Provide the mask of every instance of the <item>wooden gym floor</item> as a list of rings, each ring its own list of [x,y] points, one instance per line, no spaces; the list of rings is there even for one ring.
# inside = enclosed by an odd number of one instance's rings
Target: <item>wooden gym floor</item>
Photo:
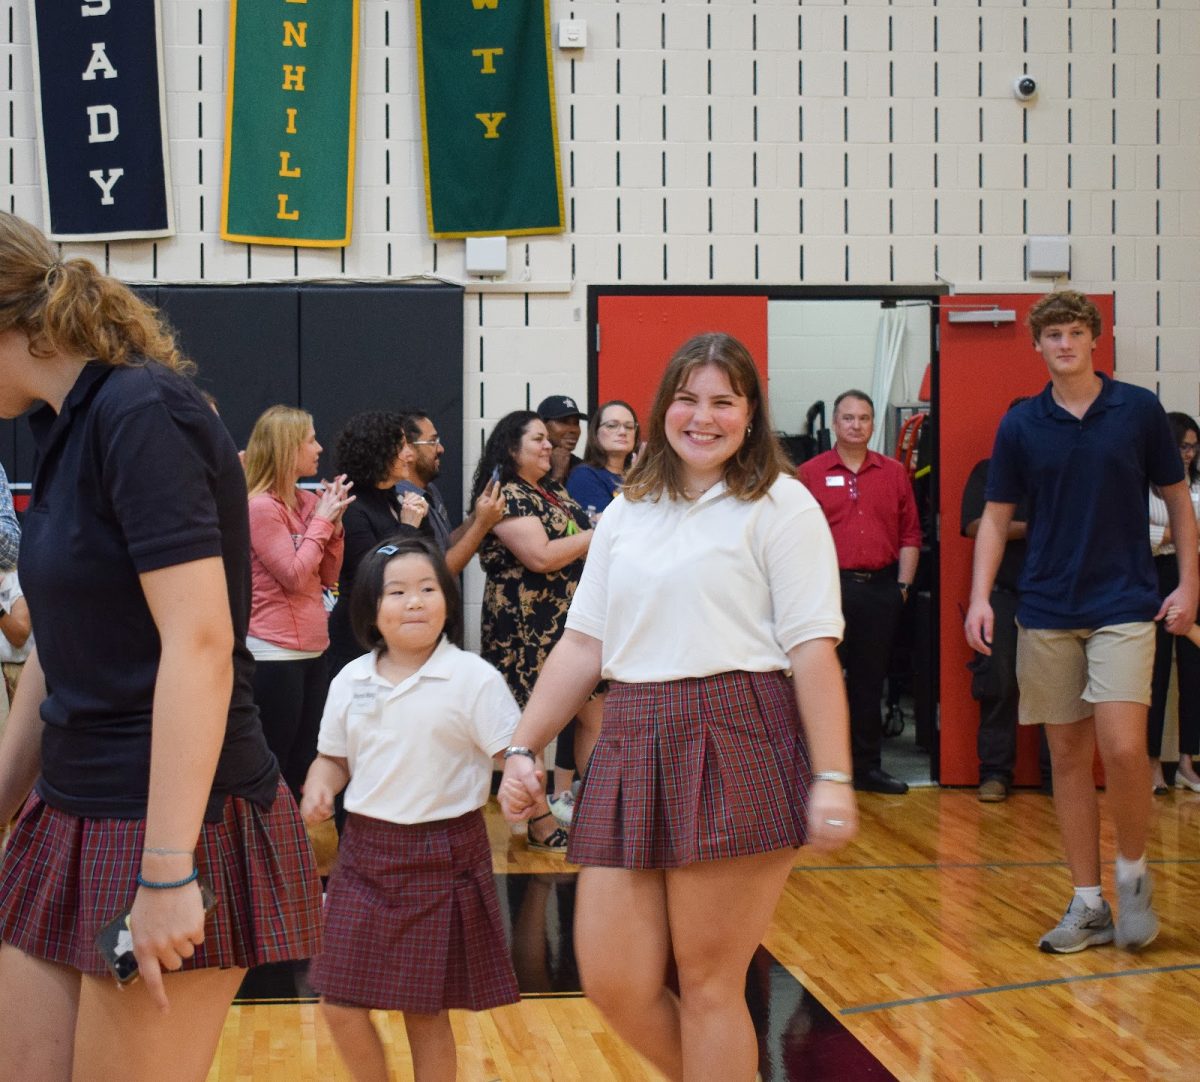
[[[901,798],[862,794],[863,829],[857,842],[834,860],[801,853],[768,935],[748,977],[747,995],[759,1029],[764,1082],[889,1079],[967,1082],[990,1080],[1195,1080],[1200,1074],[1200,796],[1177,791],[1157,800],[1149,851],[1163,929],[1156,943],[1137,956],[1104,946],[1066,957],[1039,953],[1035,940],[1058,919],[1069,898],[1069,879],[1062,862],[1050,799],[1021,791],[1002,804],[980,805],[973,791],[918,789]],[[484,1014],[454,1013],[462,1082],[634,1082],[658,1078],[621,1044],[579,991],[569,937],[574,875],[561,859],[527,852],[492,807],[488,816],[501,899],[514,929],[514,956],[523,991],[522,1003]],[[252,974],[229,1018],[209,1082],[251,1082],[348,1079],[303,982],[303,973]],[[398,1080],[411,1080],[401,1017],[379,1014]],[[1106,822],[1101,852],[1111,862],[1114,841]],[[1105,894],[1113,896],[1110,862],[1105,867]]]

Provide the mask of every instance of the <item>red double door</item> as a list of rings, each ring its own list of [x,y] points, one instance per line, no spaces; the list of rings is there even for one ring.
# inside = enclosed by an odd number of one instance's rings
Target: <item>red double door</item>
[[[962,611],[968,600],[973,543],[959,534],[961,499],[966,479],[976,462],[989,456],[998,421],[1013,397],[1040,392],[1047,380],[1044,364],[1032,346],[1025,319],[1038,294],[953,295],[939,300],[939,346],[933,362],[937,443],[934,454],[941,536],[932,540],[938,552],[939,575],[935,600],[939,612],[940,780],[948,785],[973,785],[979,780],[976,747],[978,708],[970,696],[969,651],[962,635]],[[666,361],[688,336],[717,329],[739,338],[750,348],[766,384],[768,360],[767,296],[671,295],[602,295],[598,300],[597,401],[620,397],[630,402],[644,421]],[[1095,355],[1096,368],[1109,373],[1113,371],[1112,295],[1095,295],[1106,327]],[[1020,733],[1017,784],[1037,784],[1037,731]],[[950,313],[994,308],[1015,313],[1012,322],[951,322]]]

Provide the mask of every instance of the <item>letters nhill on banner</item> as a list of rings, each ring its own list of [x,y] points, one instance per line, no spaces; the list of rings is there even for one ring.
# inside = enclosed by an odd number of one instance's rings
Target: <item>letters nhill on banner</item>
[[[418,65],[423,123],[427,213],[430,235],[440,238],[561,232],[565,226],[556,120],[548,0],[416,0]]]
[[[168,151],[159,4],[156,0],[32,0],[34,82],[45,229],[52,239],[80,241],[162,237],[174,233]]]
[[[310,247],[345,247],[351,239],[360,0],[231,0],[228,85],[221,236],[230,241]]]

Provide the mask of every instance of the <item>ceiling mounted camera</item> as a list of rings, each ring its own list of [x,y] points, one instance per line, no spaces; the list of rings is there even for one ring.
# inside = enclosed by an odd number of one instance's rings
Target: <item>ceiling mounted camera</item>
[[[1018,101],[1029,102],[1037,96],[1038,86],[1036,79],[1026,74],[1016,78],[1013,83],[1013,94]]]

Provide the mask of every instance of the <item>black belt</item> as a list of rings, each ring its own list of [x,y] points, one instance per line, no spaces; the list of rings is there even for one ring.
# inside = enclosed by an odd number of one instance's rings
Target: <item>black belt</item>
[[[896,581],[898,568],[898,564],[893,564],[886,567],[874,570],[864,569],[840,569],[840,576],[854,581],[866,583],[887,579]]]

